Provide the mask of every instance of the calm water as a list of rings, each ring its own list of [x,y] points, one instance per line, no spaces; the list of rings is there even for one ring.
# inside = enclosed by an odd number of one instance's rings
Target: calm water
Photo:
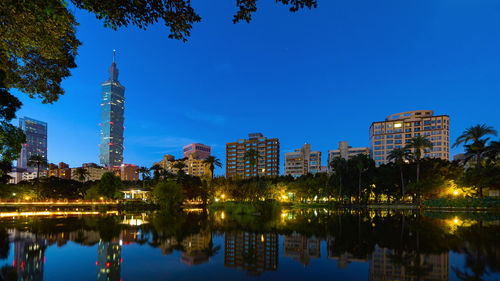
[[[0,263],[4,280],[246,280],[433,280],[500,280],[500,226],[498,213],[477,215],[448,213],[429,213],[421,216],[411,213],[399,213],[384,211],[357,213],[319,210],[272,212],[265,216],[238,216],[219,211],[208,214],[197,212],[174,214],[165,213],[117,215],[42,215],[18,216],[4,215],[0,220]]]

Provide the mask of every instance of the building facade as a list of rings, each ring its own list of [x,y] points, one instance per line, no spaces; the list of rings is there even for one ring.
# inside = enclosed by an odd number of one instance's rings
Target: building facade
[[[348,160],[353,157],[359,154],[364,154],[368,156],[370,156],[370,149],[367,147],[354,147],[349,146],[347,141],[341,141],[338,145],[338,149],[334,150],[329,150],[328,153],[327,163],[329,168],[329,165],[333,159],[339,157]],[[329,169],[328,167],[329,171],[331,171],[330,167]]]
[[[118,79],[118,70],[115,63],[115,59],[113,56],[113,62],[109,70],[110,78],[102,83],[101,99],[100,130],[100,164],[107,167],[114,166],[120,166],[123,161],[123,145],[124,139],[123,135],[124,131],[124,108],[125,96],[124,98],[125,87],[121,85]]]
[[[32,172],[36,170],[36,167],[29,167],[28,162],[30,158],[35,155],[39,155],[46,159],[47,159],[47,123],[26,117],[19,119],[19,126],[23,131],[26,137],[26,143],[23,144],[21,149],[20,156],[17,162],[17,167],[25,169],[29,172]]]
[[[139,174],[138,172],[139,168],[137,165],[129,164],[122,164],[118,166],[108,167],[108,171],[113,173],[117,176],[119,176],[122,181],[135,181],[139,180]]]
[[[249,178],[259,176],[275,177],[279,175],[279,150],[280,152],[279,140],[276,138],[269,139],[265,137],[260,133],[249,134],[249,139],[243,139],[232,142],[226,144],[226,177],[233,177],[238,176],[242,178]],[[248,156],[252,153],[246,153],[251,150],[255,151],[255,154],[251,160]],[[251,165],[253,160],[255,160],[255,164]]]
[[[153,163],[159,165],[166,171],[175,174],[177,173],[179,169],[175,167],[175,163],[181,162],[185,164],[183,169],[185,173],[189,175],[201,177],[206,175],[211,178],[211,173],[210,168],[208,164],[204,163],[204,159],[195,158],[193,154],[190,154],[187,158],[181,159],[175,159],[175,157],[171,155],[165,154],[163,160],[157,163]]]
[[[63,162],[61,162],[57,165],[53,164],[49,164],[49,166],[47,172],[47,177],[55,177],[65,179],[71,179],[72,177],[72,171],[69,167],[69,165]]]
[[[183,147],[183,158],[188,158],[191,154],[196,159],[205,159],[211,156],[211,147],[200,143],[193,143]]]
[[[413,137],[422,136],[430,140],[433,144],[432,150],[428,149],[425,150],[423,157],[429,157],[449,160],[449,115],[440,115],[434,116],[433,110],[421,110],[419,111],[411,111],[393,114],[385,118],[385,121],[372,122],[369,130],[371,155],[377,166],[389,163],[388,156],[393,149],[404,147]]]
[[[299,177],[309,173],[313,174],[321,172],[321,152],[317,151],[311,151],[311,144],[304,144],[301,149],[297,149],[293,152],[285,153],[285,175],[290,175],[294,177]]]

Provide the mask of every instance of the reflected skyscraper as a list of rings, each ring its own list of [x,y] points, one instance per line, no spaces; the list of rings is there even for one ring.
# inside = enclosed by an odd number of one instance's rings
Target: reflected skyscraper
[[[120,281],[121,275],[121,247],[119,243],[113,242],[106,242],[100,241],[98,245],[98,256],[96,264],[97,266],[97,281]]]
[[[118,69],[115,62],[115,50],[113,56],[113,61],[109,71],[110,76],[109,79],[102,83],[101,100],[101,112],[100,117],[101,121],[100,126],[100,163],[104,166],[118,166],[122,164],[123,160],[123,145],[124,139],[123,135],[124,131],[124,108],[125,96],[124,98],[125,87],[121,85],[118,79]]]
[[[274,271],[278,268],[278,234],[274,233],[261,234],[257,233],[239,232],[241,233],[226,233],[225,236],[224,259],[224,265],[227,267],[232,267],[241,270],[247,270],[247,275],[257,276],[267,270]]]
[[[44,255],[46,247],[47,247],[45,241],[37,238],[29,234],[24,233],[20,233],[16,231],[14,239],[14,262],[13,266],[16,270],[19,281],[43,281],[45,256]]]

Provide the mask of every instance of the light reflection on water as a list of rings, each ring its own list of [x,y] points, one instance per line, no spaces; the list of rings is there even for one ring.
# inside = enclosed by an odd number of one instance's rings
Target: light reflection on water
[[[500,225],[497,214],[478,214],[429,213],[422,216],[409,211],[402,213],[385,210],[369,212],[318,210],[287,210],[276,212],[271,211],[260,216],[237,215],[227,211],[168,213],[140,213],[127,215],[107,214],[93,215],[68,213],[64,216],[19,216],[0,219],[0,263],[3,267],[1,273],[4,280],[227,280],[241,279],[287,280],[323,280],[327,279],[350,280],[500,280]]]

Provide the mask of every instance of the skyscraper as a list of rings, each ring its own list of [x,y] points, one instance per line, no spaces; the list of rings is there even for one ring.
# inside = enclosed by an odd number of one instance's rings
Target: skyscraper
[[[115,51],[113,51],[113,61],[109,71],[110,76],[109,79],[102,83],[101,100],[101,116],[100,114],[101,121],[100,125],[101,129],[100,134],[100,163],[104,166],[118,166],[122,164],[123,160],[123,149],[124,115],[124,108],[125,96],[124,98],[125,87],[121,85],[118,79],[118,70],[115,61]]]
[[[32,172],[37,168],[33,167],[28,167],[27,163],[31,156],[38,155],[42,156],[43,158],[47,159],[47,123],[26,117],[20,119],[19,126],[23,131],[26,136],[26,143],[24,143],[21,150],[20,157],[17,162],[17,167],[20,168],[28,169],[28,171]]]

